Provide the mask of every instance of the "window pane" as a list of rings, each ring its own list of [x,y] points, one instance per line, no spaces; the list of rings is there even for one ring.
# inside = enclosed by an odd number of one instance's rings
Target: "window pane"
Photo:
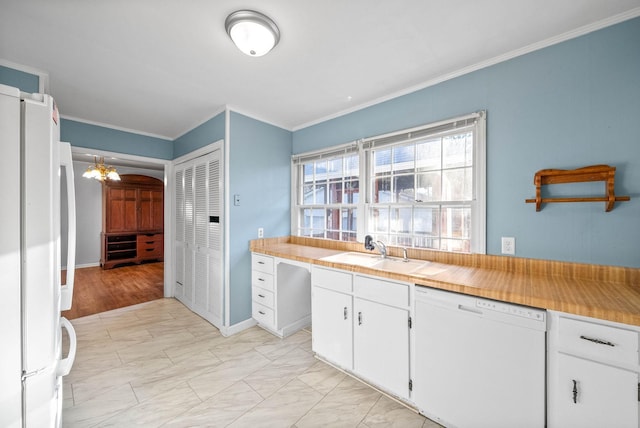
[[[393,202],[393,196],[391,186],[391,177],[382,177],[380,178],[376,178],[373,185],[373,203],[380,203]]]
[[[437,201],[441,200],[441,171],[424,173],[417,175],[417,186],[415,199],[419,201]]]
[[[416,170],[421,171],[435,170],[441,168],[441,141],[440,138],[423,142],[416,145]]]
[[[414,171],[414,145],[409,146],[405,146],[397,147],[393,148],[393,163],[392,170],[396,173],[406,173]]]
[[[472,197],[472,185],[471,168],[463,168],[459,169],[447,170],[443,171],[442,200],[449,201],[469,201]]]
[[[334,159],[328,161],[327,166],[327,173],[329,179],[342,178],[343,171],[343,167],[342,158]]]
[[[372,152],[374,160],[373,159],[374,171],[375,175],[386,174],[390,173],[391,169],[391,148],[384,150],[377,150]]]
[[[355,232],[357,229],[357,219],[356,215],[357,209],[342,209],[341,229],[343,231],[351,231]]]
[[[414,187],[415,176],[413,174],[411,175],[394,176],[394,187],[395,195],[394,202],[405,203],[411,203],[415,201],[415,197],[414,196],[415,192]]]
[[[313,204],[325,204],[327,203],[326,192],[326,183],[319,183],[314,186]]]
[[[359,177],[359,155],[352,155],[344,159],[344,174],[345,178],[348,177]]]
[[[337,203],[342,203],[342,197],[343,191],[342,187],[343,185],[340,179],[332,179],[329,183],[329,199],[328,203],[332,204]]]
[[[389,230],[389,208],[372,208],[372,229],[376,232],[387,233]]]
[[[359,181],[355,180],[350,181],[346,181],[344,185],[344,190],[343,203],[352,204],[357,204],[359,200]]]
[[[342,241],[346,241],[355,242],[357,239],[357,234],[354,232],[346,232],[342,233]]]
[[[441,236],[447,238],[470,239],[471,210],[470,207],[442,207],[441,228]]]
[[[315,164],[312,163],[308,164],[304,164],[303,167],[303,179],[304,183],[308,183],[313,181],[314,173],[314,165]]]
[[[471,166],[473,161],[472,154],[472,135],[470,131],[469,133],[460,134],[447,136],[443,138],[443,167],[446,168],[467,166]]]
[[[404,207],[402,208],[395,208],[391,210],[391,214],[390,231],[394,233],[405,233],[407,234],[411,232],[412,216],[412,207]]]
[[[326,230],[340,230],[340,209],[326,209]]]
[[[422,236],[437,237],[439,234],[439,226],[440,211],[439,207],[416,207],[414,213],[414,231],[416,235]]]
[[[442,239],[441,246],[441,250],[445,251],[456,252],[463,252],[470,253],[470,240],[462,240],[446,239]]]
[[[315,177],[316,181],[325,180],[327,179],[327,162],[325,161],[319,161],[315,163]]]

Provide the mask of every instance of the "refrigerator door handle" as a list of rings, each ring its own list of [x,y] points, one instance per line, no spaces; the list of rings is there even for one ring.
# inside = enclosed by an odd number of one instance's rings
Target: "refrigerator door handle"
[[[70,143],[60,142],[60,164],[65,167],[67,190],[67,197],[68,205],[67,214],[68,224],[67,255],[66,284],[61,286],[61,311],[69,310],[72,306],[75,272],[76,242],[76,210],[75,191],[73,167],[71,149]]]
[[[69,374],[75,360],[77,347],[77,340],[75,331],[71,323],[65,317],[61,317],[60,320],[61,327],[65,328],[68,332],[70,345],[69,352],[66,358],[60,360],[57,367],[56,372],[56,376],[65,376]]]

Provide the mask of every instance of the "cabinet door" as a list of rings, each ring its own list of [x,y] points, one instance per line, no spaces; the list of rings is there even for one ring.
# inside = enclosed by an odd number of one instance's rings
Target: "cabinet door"
[[[557,402],[554,408],[557,413],[553,419],[558,421],[558,427],[578,427],[582,428],[595,427],[638,428],[638,374],[611,366],[559,353],[558,358],[559,375],[556,386],[557,390],[556,397]]]
[[[156,189],[139,189],[139,231],[163,230],[163,191]]]
[[[106,232],[137,232],[137,198],[135,189],[117,188],[107,188],[107,195]]]
[[[361,299],[355,297],[354,302],[354,371],[364,378],[398,396],[408,398],[409,386],[409,340],[408,311]]]
[[[352,310],[352,296],[318,287],[312,287],[312,324],[313,328],[312,341],[313,351],[330,361],[346,369],[352,370],[353,332],[352,321],[353,317]]]

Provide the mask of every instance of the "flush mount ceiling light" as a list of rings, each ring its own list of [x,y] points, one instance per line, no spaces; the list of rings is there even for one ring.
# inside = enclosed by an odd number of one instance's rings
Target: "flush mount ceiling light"
[[[225,27],[228,34],[237,47],[245,54],[256,57],[264,55],[270,51],[278,42],[280,38],[280,33],[276,24],[268,17],[258,12],[250,10],[239,10],[231,14],[226,18]]]

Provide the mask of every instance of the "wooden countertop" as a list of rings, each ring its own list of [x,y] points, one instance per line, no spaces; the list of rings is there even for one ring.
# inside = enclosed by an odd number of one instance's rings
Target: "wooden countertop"
[[[349,251],[362,251],[361,244],[347,243],[307,238],[285,237],[250,241],[250,251],[350,271],[378,276],[471,295],[617,322],[640,326],[640,269],[603,266],[517,258],[502,256],[470,255],[453,255],[434,251],[410,249],[409,258],[430,261],[427,268],[418,273],[402,273],[322,260],[322,258]],[[390,253],[397,256],[398,249],[392,249]]]

